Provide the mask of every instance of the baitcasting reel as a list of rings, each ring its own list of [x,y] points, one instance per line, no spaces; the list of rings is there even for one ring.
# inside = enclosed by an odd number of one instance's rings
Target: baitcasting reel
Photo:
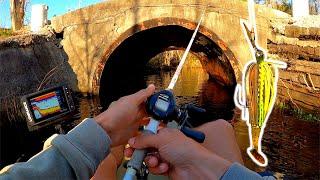
[[[189,121],[199,116],[205,112],[205,110],[194,106],[190,104],[184,106],[179,109],[176,105],[175,98],[173,94],[170,90],[163,90],[154,94],[148,98],[146,105],[146,109],[151,118],[149,123],[144,130],[142,135],[149,134],[156,134],[160,121],[166,124],[174,120],[180,123],[177,128],[188,137],[189,137],[200,143],[203,143],[205,139],[205,134],[199,131],[194,130],[189,127],[191,127],[188,122]],[[143,171],[143,169],[146,169],[143,164],[143,159],[145,158],[147,151],[144,149],[136,149],[127,165],[127,170],[124,179],[126,180],[139,178],[140,179],[146,178],[148,174]]]
[[[176,105],[175,98],[173,94],[170,90],[163,90],[156,93],[149,98],[147,102],[146,107],[148,114],[157,120],[161,121],[166,124],[171,121],[176,120],[179,124],[178,129],[186,135],[186,136],[191,138],[200,143],[203,143],[205,139],[205,134],[199,131],[192,130],[188,122],[194,120],[193,118],[201,117],[202,114],[206,111],[191,104],[186,105],[178,109]]]

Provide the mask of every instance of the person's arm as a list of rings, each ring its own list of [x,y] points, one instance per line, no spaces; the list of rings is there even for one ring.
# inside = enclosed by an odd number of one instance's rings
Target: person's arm
[[[145,158],[145,161],[148,166],[150,172],[154,174],[168,174],[171,179],[220,179],[224,180],[235,179],[245,180],[256,179],[268,179],[266,178],[275,179],[272,177],[262,177],[257,173],[248,169],[237,163],[232,163],[213,152],[200,145],[200,144],[182,134],[178,129],[163,128],[158,131],[158,134],[152,135],[144,135],[135,137],[130,139],[129,143],[131,147],[125,150],[125,156],[130,157],[133,153],[134,148],[140,149],[147,148],[153,148],[157,149],[160,156],[155,156],[151,154]]]
[[[263,177],[261,176],[257,173],[248,169],[242,165],[238,163],[233,163],[221,178],[221,180],[230,180],[234,179],[241,180],[257,180],[261,179],[266,180],[272,180],[276,178],[272,176],[265,176]]]
[[[0,179],[89,179],[95,172],[99,164],[108,154],[111,146],[115,146],[126,143],[137,131],[139,126],[139,120],[146,116],[144,105],[145,100],[154,93],[155,87],[149,84],[148,88],[141,90],[134,94],[120,98],[119,100],[112,103],[107,110],[92,119],[87,119],[65,135],[54,135],[46,141],[44,150],[42,151],[26,162],[22,163],[18,163],[8,166],[1,170],[0,175]]]
[[[92,119],[86,119],[75,128],[65,135],[54,135],[46,141],[47,148],[42,151],[26,162],[15,164],[4,168],[1,172],[1,179],[68,179],[89,179],[93,175],[101,161],[108,155],[110,149],[111,141],[109,137],[105,132],[103,128]]]

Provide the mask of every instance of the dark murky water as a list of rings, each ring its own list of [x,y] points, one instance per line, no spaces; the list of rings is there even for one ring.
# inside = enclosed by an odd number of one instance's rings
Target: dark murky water
[[[315,123],[302,121],[285,113],[274,111],[268,123],[268,127],[266,130],[263,142],[264,144],[264,150],[268,156],[270,161],[270,169],[275,171],[284,173],[289,177],[295,177],[313,179],[319,179],[320,163],[319,139],[320,135],[320,129],[319,123]]]
[[[246,154],[246,150],[249,145],[248,133],[247,132],[247,127],[244,121],[237,121],[234,125],[236,131],[237,139],[243,155],[246,166],[256,171],[269,171],[276,172],[277,177],[288,179],[319,179],[320,169],[319,170],[320,158],[320,148],[319,144],[320,130],[319,122],[308,122],[300,120],[289,114],[278,109],[275,109],[267,123],[262,143],[263,147],[262,148],[269,160],[269,164],[267,168],[262,168],[255,165]]]
[[[233,91],[224,87],[217,83],[208,79],[208,75],[204,72],[201,67],[184,67],[174,90],[179,105],[188,103],[192,103],[204,108],[209,112],[210,119],[212,120],[221,118],[229,120],[233,119],[232,123],[234,124],[239,145],[242,151],[246,166],[256,171],[268,171],[277,172],[278,177],[286,179],[319,179],[319,166],[320,156],[319,139],[320,135],[319,126],[320,122],[308,122],[299,120],[292,115],[281,112],[278,110],[274,110],[267,125],[263,142],[263,150],[269,159],[269,166],[265,169],[255,166],[245,153],[248,146],[248,137],[247,128],[244,121],[237,120],[239,116],[236,112],[234,116]],[[82,97],[79,102],[79,106],[81,113],[81,118],[73,123],[76,124],[86,117],[91,117],[100,112],[102,108],[100,105],[98,97]],[[159,71],[154,73],[148,73],[144,74],[144,80],[147,84],[154,83],[158,89],[165,89],[169,83],[174,72],[172,71]],[[44,139],[49,137],[49,129],[45,134],[41,136],[46,138],[39,138],[40,134],[34,134],[32,139],[30,139],[24,143],[25,147],[21,148],[18,153],[25,154],[21,160],[27,159],[32,155],[41,150],[41,145]],[[197,122],[196,125],[202,124],[206,122]],[[8,146],[7,151],[14,150]],[[1,132],[3,135],[11,132]],[[12,160],[5,163],[13,163]],[[50,130],[51,135],[54,132]],[[18,146],[13,149],[18,149]],[[2,166],[7,164],[0,164]]]

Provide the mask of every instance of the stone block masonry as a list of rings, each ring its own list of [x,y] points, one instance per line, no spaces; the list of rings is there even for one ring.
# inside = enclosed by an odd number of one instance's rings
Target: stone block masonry
[[[270,58],[282,60],[288,64],[288,68],[285,70],[280,70],[280,78],[278,84],[278,96],[282,99],[289,101],[297,108],[312,112],[319,113],[320,105],[320,16],[315,16],[305,17],[299,21],[288,23],[283,23],[280,28],[278,23],[271,23],[271,29],[273,29],[267,45]],[[282,28],[282,32],[278,30]]]

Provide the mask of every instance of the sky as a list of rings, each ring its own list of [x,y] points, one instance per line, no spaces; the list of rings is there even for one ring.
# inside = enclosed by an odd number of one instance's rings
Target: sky
[[[72,10],[78,9],[80,7],[85,7],[89,5],[98,3],[104,0],[26,0],[28,1],[25,19],[25,24],[29,24],[31,17],[31,6],[35,4],[45,4],[49,6],[48,15],[48,19],[50,19],[55,15],[60,15]],[[0,27],[4,27],[9,28],[11,27],[10,16],[10,6],[9,4],[10,0],[0,0]]]
[[[49,6],[48,14],[48,18],[49,20],[55,15],[61,15],[69,11],[88,6],[89,5],[98,3],[107,0],[25,0],[29,3],[27,3],[25,19],[25,24],[30,24],[31,14],[31,6],[35,4],[45,4]],[[0,0],[0,27],[11,28],[10,12],[10,8],[9,1],[11,0]],[[263,4],[264,4],[266,0],[255,0]],[[310,2],[314,1],[320,1],[320,0],[310,0]],[[291,4],[292,0],[286,0],[290,2]],[[280,0],[277,1],[280,2]],[[317,3],[320,4],[319,2]]]

